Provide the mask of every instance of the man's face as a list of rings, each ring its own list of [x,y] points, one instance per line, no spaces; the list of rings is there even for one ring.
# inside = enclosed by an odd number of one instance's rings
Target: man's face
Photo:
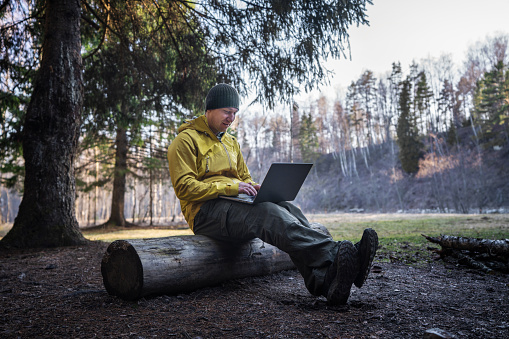
[[[230,125],[232,124],[235,119],[236,114],[238,110],[237,108],[233,108],[227,107],[229,108],[222,108],[210,110],[206,110],[206,117],[210,128],[214,134],[221,132],[225,132]]]

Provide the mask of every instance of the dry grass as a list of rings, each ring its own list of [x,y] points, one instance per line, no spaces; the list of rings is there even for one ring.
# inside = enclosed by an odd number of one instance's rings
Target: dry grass
[[[90,240],[98,240],[102,241],[111,242],[117,240],[137,239],[148,238],[156,238],[172,236],[189,235],[193,234],[191,230],[187,228],[185,229],[162,229],[154,228],[146,229],[142,228],[130,229],[119,229],[121,228],[112,230],[96,232],[98,231],[82,231],[85,237]]]
[[[0,239],[7,234],[10,229],[11,229],[12,225],[13,224],[7,223],[2,223],[4,224],[0,224]]]
[[[119,227],[104,229],[80,229],[85,237],[90,240],[96,240],[110,242],[121,239],[130,239],[155,238],[173,236],[188,235],[193,234],[191,230],[184,225],[178,228],[160,227],[146,227],[124,228]],[[13,224],[2,224],[0,227],[0,240],[9,231]]]
[[[336,240],[347,239],[355,241],[361,238],[363,228],[372,227],[377,231],[380,238],[390,241],[396,240],[400,241],[421,242],[422,233],[433,236],[444,234],[491,238],[509,238],[509,214],[476,215],[454,214],[406,214],[402,213],[384,214],[354,213],[333,213],[331,214],[307,214],[308,219],[312,222],[318,222],[326,226]],[[97,240],[109,242],[120,239],[150,238],[185,235],[189,235],[193,233],[183,224],[179,229],[164,227],[150,227],[101,229],[91,230],[83,229],[82,231],[85,237],[91,240]],[[0,229],[0,238],[8,232],[12,224],[1,224]]]

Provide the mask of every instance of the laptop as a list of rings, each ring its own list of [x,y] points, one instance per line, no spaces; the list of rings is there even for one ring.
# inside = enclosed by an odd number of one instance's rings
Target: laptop
[[[297,195],[309,172],[313,164],[309,163],[273,163],[269,169],[261,186],[256,196],[250,196],[242,193],[236,196],[220,196],[220,198],[236,201],[249,204],[255,204],[263,202],[272,202],[277,203],[283,201],[293,201]]]

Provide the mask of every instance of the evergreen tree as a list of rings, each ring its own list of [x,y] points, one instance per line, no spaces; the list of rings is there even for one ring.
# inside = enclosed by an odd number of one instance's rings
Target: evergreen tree
[[[430,88],[427,81],[426,73],[422,71],[417,74],[417,81],[414,100],[415,116],[416,121],[414,123],[418,130],[419,126],[423,134],[426,134],[427,130],[429,129],[433,130],[432,125],[430,110],[431,105],[430,101],[433,96],[433,93]],[[427,120],[428,116],[430,118],[428,122]]]
[[[348,88],[346,102],[346,106],[350,123],[350,127],[353,129],[350,134],[356,139],[352,141],[358,149],[367,145],[364,139],[364,126],[363,111],[359,104],[359,95],[357,85],[353,80]]]
[[[509,71],[501,60],[495,66],[492,71],[486,72],[483,79],[479,81],[476,88],[474,113],[476,121],[482,126],[485,142],[489,146],[507,144],[509,140]]]
[[[109,38],[101,43],[100,50],[94,47],[96,36],[91,34],[88,55],[85,61],[85,116],[83,148],[92,147],[103,140],[103,135],[114,135],[115,152],[113,168],[108,176],[113,184],[110,216],[106,224],[122,226],[130,225],[125,221],[124,208],[124,198],[126,190],[126,177],[130,172],[129,157],[136,162],[143,162],[148,165],[146,169],[150,184],[155,164],[167,163],[150,159],[144,159],[145,155],[138,156],[132,152],[144,144],[142,133],[143,127],[151,129],[152,125],[165,126],[166,132],[174,133],[174,125],[184,114],[200,107],[207,90],[216,79],[212,59],[208,58],[205,50],[198,44],[195,36],[200,34],[200,27],[181,12],[187,12],[170,1],[149,4],[120,1],[108,9],[103,8],[99,1],[96,12],[90,4],[87,8],[89,14],[101,18],[102,11],[109,15],[110,24],[103,29],[109,31]],[[178,18],[172,20],[171,27],[167,21],[171,17]],[[164,13],[159,12],[160,6],[168,11]],[[101,184],[110,181],[101,179]]]
[[[328,71],[322,67],[325,57],[340,58],[343,54],[350,24],[366,24],[365,7],[371,0],[351,1],[338,0],[296,1],[276,0],[267,5],[267,1],[235,2],[227,0],[211,0],[198,6],[187,2],[164,2],[175,11],[161,6],[162,2],[128,1],[115,0],[106,2],[49,0],[36,2],[38,6],[33,6],[32,1],[16,1],[31,9],[17,23],[34,20],[35,8],[43,8],[46,21],[42,61],[23,127],[23,154],[25,158],[25,196],[30,196],[20,208],[17,220],[24,225],[30,224],[30,238],[24,239],[23,227],[14,227],[10,242],[24,247],[39,246],[53,246],[74,241],[81,242],[83,238],[76,235],[77,224],[74,214],[75,182],[74,169],[81,118],[83,93],[80,32],[84,34],[99,30],[98,39],[83,39],[85,50],[94,56],[114,34],[128,51],[135,51],[140,41],[137,34],[144,31],[133,31],[131,25],[114,27],[111,22],[122,22],[115,17],[117,8],[132,8],[131,12],[118,11],[119,15],[143,13],[154,20],[154,27],[166,27],[172,44],[168,47],[179,55],[175,63],[180,65],[175,78],[189,80],[189,82],[173,81],[172,99],[179,103],[178,89],[193,85],[193,79],[185,76],[190,69],[181,63],[179,47],[191,40],[213,60],[212,64],[218,68],[217,79],[234,83],[241,91],[247,88],[246,74],[255,85],[256,100],[272,105],[277,98],[291,99],[303,84],[308,90],[327,78]],[[193,34],[181,37],[170,29],[175,22],[183,22]],[[10,61],[20,56],[11,54],[0,64],[2,75],[14,68]],[[50,238],[56,241],[60,234],[60,242],[42,241],[39,233],[50,229]],[[1,17],[14,6],[8,1],[0,6]],[[128,113],[129,101],[122,100],[118,111]],[[58,163],[58,171],[52,175],[45,171]],[[125,143],[124,132],[118,134],[120,143]],[[56,211],[50,215],[40,215],[43,210]],[[2,39],[10,33],[2,29]],[[189,21],[184,17],[189,13],[193,16]],[[132,15],[135,24],[140,15]],[[20,39],[16,44],[24,44],[27,40]],[[95,47],[88,46],[90,41],[97,43]],[[65,52],[68,58],[58,59]],[[63,206],[61,211],[52,202]],[[79,10],[82,3],[87,10]],[[70,39],[59,45],[59,40]],[[137,79],[128,79],[135,85]],[[51,135],[60,139],[49,140]],[[126,130],[125,125],[115,126]],[[200,23],[198,28],[191,23]],[[53,196],[58,191],[61,196]],[[38,57],[38,52],[31,55]]]
[[[389,79],[390,87],[389,85],[390,96],[390,100],[391,106],[390,110],[395,116],[399,108],[399,98],[401,90],[401,86],[403,81],[402,78],[403,74],[400,62],[392,64],[392,70]]]
[[[419,160],[423,155],[422,151],[423,145],[419,139],[418,129],[416,125],[415,115],[413,114],[411,96],[412,87],[411,80],[408,76],[402,83],[401,91],[399,99],[399,114],[397,129],[397,141],[399,148],[399,157],[402,168],[407,174],[416,174],[419,169]]]
[[[315,125],[310,111],[307,115],[303,114],[300,125],[299,137],[299,141],[302,158],[302,162],[308,162],[312,163],[316,160],[319,155],[318,151],[319,144],[317,136],[317,129]]]
[[[449,146],[453,146],[457,144],[457,138],[458,138],[456,126],[453,119],[451,119],[448,131],[447,132],[447,143]]]
[[[349,0],[317,0],[313,1],[303,0],[290,1],[285,0],[233,2],[229,0],[210,0],[194,10],[212,34],[213,38],[207,41],[207,50],[218,58],[219,65],[226,79],[233,79],[239,88],[252,87],[255,91],[255,101],[263,102],[272,107],[276,100],[282,99],[288,102],[303,88],[308,90],[327,79],[330,73],[323,65],[322,61],[326,58],[339,58],[344,56],[344,44],[348,37],[347,29],[352,23],[362,24],[367,23],[365,16],[366,5],[372,0],[353,1]],[[253,82],[257,86],[249,86],[248,80]]]
[[[32,91],[35,78],[36,70],[40,65],[41,41],[43,17],[40,3],[36,3],[20,1],[4,1],[0,7],[0,139],[0,172],[10,174],[6,177],[2,176],[0,183],[10,188],[15,187],[20,191],[22,187],[22,180],[25,172],[22,160],[22,132],[25,115]],[[20,20],[22,17],[32,16],[34,20]]]
[[[35,80],[33,92],[25,117],[23,135],[23,156],[25,160],[25,187],[22,201],[20,205],[18,215],[11,230],[1,241],[2,246],[21,248],[28,247],[49,247],[84,244],[86,240],[80,232],[75,214],[75,188],[74,165],[78,143],[83,97],[80,27],[81,12],[78,1],[47,1],[45,11],[44,39],[42,61]]]
[[[361,108],[363,123],[366,130],[366,141],[368,147],[374,143],[376,139],[375,127],[376,123],[375,121],[376,117],[376,95],[377,91],[376,84],[377,79],[374,76],[372,71],[367,70],[360,77],[355,84],[356,86],[356,92],[358,97],[359,107]]]
[[[438,106],[438,112],[442,117],[441,121],[447,121],[457,126],[461,123],[457,110],[456,98],[455,94],[454,89],[451,83],[446,79],[443,83],[439,95],[437,102]]]

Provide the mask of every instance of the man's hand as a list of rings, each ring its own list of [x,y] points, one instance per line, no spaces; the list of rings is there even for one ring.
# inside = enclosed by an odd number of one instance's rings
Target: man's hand
[[[256,195],[260,187],[260,185],[254,185],[250,183],[240,182],[239,185],[239,194],[242,193],[252,196]]]

